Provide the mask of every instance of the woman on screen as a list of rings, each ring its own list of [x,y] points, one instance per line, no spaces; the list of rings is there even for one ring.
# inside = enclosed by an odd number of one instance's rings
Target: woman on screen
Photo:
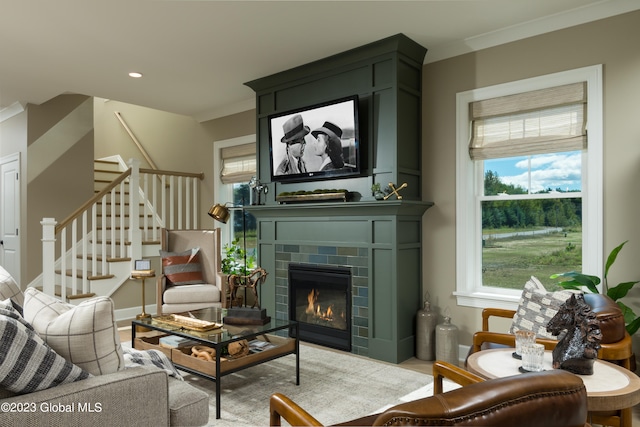
[[[342,129],[331,122],[325,121],[322,127],[316,129],[311,132],[313,136],[317,139],[315,146],[315,154],[322,158],[322,163],[319,169],[321,171],[334,170],[344,168],[344,161],[342,151],[342,144],[341,139],[342,133]]]

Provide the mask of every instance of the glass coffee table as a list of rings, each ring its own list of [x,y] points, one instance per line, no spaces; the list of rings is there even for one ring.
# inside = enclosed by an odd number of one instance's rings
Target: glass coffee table
[[[140,350],[149,349],[157,349],[167,355],[180,370],[214,381],[216,385],[216,418],[220,419],[221,409],[220,397],[221,393],[221,378],[226,375],[291,354],[296,356],[296,385],[300,385],[299,344],[299,322],[273,319],[265,325],[229,325],[220,323],[222,308],[208,308],[180,314],[207,322],[204,326],[190,324],[186,326],[168,316],[155,316],[145,319],[132,320],[132,347]],[[250,353],[239,357],[229,356],[226,352],[229,344],[244,340],[249,342]],[[191,356],[193,344],[215,349],[215,355],[210,361]],[[170,335],[186,339],[189,344],[169,347],[160,345],[160,338]],[[154,336],[136,337],[138,326],[143,330],[154,330],[162,333]]]

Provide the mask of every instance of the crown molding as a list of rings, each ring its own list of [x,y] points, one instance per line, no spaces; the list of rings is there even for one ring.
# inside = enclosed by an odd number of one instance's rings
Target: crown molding
[[[21,103],[16,101],[12,104],[0,110],[0,123],[1,123],[18,114],[22,113],[25,109]]]
[[[542,18],[515,25],[483,34],[429,48],[429,52],[425,59],[425,64],[439,61],[461,55],[527,38],[579,25],[634,11],[640,9],[640,5],[637,0],[605,0],[600,2]]]

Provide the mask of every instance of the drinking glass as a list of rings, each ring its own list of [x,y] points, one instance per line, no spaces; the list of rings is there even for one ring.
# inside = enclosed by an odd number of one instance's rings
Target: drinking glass
[[[531,331],[521,330],[516,330],[515,333],[515,340],[516,350],[513,356],[518,359],[522,359],[522,346],[526,344],[531,344],[535,342],[535,333]]]
[[[531,343],[522,345],[522,369],[526,371],[533,372],[538,372],[543,370],[544,345],[536,343]]]

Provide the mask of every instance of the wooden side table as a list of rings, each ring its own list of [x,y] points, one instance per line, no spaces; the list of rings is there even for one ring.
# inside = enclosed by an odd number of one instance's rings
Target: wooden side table
[[[598,359],[594,362],[594,375],[579,375],[585,385],[587,392],[589,414],[594,418],[602,419],[598,412],[607,412],[617,411],[620,418],[620,427],[632,427],[632,407],[640,402],[640,378],[633,372],[609,362]],[[467,369],[471,372],[487,379],[518,375],[521,361],[512,357],[513,348],[497,349],[485,350],[471,354],[467,360]],[[546,351],[544,357],[544,370],[553,370],[552,364],[552,351]]]

